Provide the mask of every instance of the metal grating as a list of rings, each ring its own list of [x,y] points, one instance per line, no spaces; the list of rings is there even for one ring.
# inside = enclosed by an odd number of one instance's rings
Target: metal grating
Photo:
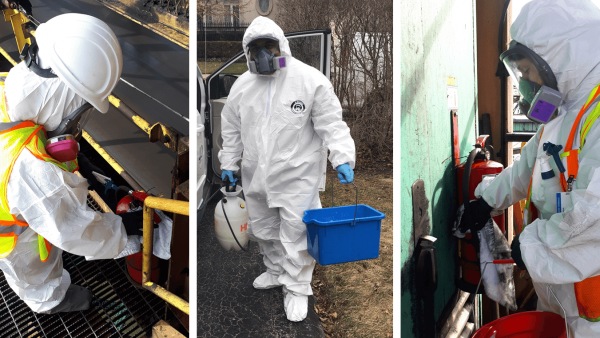
[[[165,302],[147,291],[132,285],[126,275],[124,259],[116,260],[86,261],[83,257],[63,253],[64,268],[71,273],[72,283],[88,287],[94,295],[91,308],[85,311],[49,315],[37,314],[31,311],[16,295],[8,285],[3,274],[0,274],[0,336],[5,337],[146,337],[150,335],[153,325],[161,319],[166,310]]]
[[[86,261],[84,257],[63,253],[63,266],[71,275],[72,283],[86,287],[93,293],[91,309],[84,311],[46,315],[33,313],[24,302],[20,300],[7,283],[3,273],[0,273],[0,337],[145,337],[150,336],[153,325],[166,315],[166,306],[164,301],[148,291],[133,285],[128,278],[124,259],[110,260]],[[88,205],[98,211],[99,206],[88,197]]]

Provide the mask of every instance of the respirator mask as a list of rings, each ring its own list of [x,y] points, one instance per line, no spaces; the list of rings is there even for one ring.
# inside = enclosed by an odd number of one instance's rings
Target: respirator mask
[[[500,59],[503,63],[516,84],[521,95],[518,105],[521,112],[526,114],[529,119],[538,123],[546,123],[553,119],[557,114],[558,108],[562,102],[562,97],[557,87],[557,81],[554,74],[547,63],[537,54],[525,46],[513,40],[510,44],[509,49],[500,55]]]
[[[281,56],[275,56],[270,50],[274,48],[279,48],[278,40],[266,39],[258,39],[265,41],[264,46],[257,45],[255,41],[251,42],[248,46],[250,56],[249,67],[250,72],[255,74],[268,75],[273,74],[276,70],[286,67],[286,58]]]
[[[45,148],[48,154],[55,159],[61,162],[66,162],[76,160],[79,149],[79,145],[77,141],[80,139],[83,127],[88,120],[91,112],[94,108],[92,105],[86,102],[86,103],[64,118],[56,129],[47,132],[48,138]]]

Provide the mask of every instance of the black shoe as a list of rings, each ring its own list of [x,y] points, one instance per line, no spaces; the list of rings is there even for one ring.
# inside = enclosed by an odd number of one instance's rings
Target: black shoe
[[[92,294],[87,288],[76,285],[71,284],[68,289],[63,300],[55,307],[49,310],[41,313],[48,314],[53,314],[61,312],[83,311],[89,309],[91,304]]]

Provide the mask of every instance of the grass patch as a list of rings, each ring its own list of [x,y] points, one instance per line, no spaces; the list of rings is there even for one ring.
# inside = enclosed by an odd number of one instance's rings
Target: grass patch
[[[224,61],[203,61],[199,60],[198,65],[201,71],[204,76],[211,74],[224,64]],[[227,74],[231,74],[240,75],[248,70],[246,63],[235,63],[228,66],[226,70],[222,73]]]
[[[392,171],[391,166],[382,171],[369,169],[355,171],[355,183],[358,189],[358,203],[369,205],[385,214],[386,218],[382,220],[379,258],[370,260],[327,266],[317,266],[313,278],[313,287],[316,297],[315,311],[319,314],[327,337],[392,337],[393,325],[393,268],[392,261],[393,235],[392,230],[393,218]],[[355,205],[355,191],[352,185],[342,187],[338,182],[335,172],[329,170],[327,190],[320,195],[323,207],[331,206],[331,180],[335,180],[333,184],[335,205]]]

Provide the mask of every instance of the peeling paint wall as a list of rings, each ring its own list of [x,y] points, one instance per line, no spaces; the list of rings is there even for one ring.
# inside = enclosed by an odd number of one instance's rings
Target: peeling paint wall
[[[404,1],[400,3],[401,44],[399,48],[401,55],[400,75],[401,79],[401,217],[401,337],[424,337],[424,325],[435,325],[435,323],[423,323],[418,314],[423,305],[416,292],[413,250],[413,211],[411,187],[418,178],[424,181],[426,195],[429,202],[430,234],[438,239],[435,243],[437,262],[438,285],[435,294],[435,321],[439,320],[442,310],[455,291],[456,242],[449,236],[456,207],[456,181],[452,154],[451,117],[447,95],[449,83],[456,85],[461,156],[466,156],[474,143],[476,132],[477,99],[475,35],[475,0],[467,1],[444,0],[440,1],[420,1]]]

